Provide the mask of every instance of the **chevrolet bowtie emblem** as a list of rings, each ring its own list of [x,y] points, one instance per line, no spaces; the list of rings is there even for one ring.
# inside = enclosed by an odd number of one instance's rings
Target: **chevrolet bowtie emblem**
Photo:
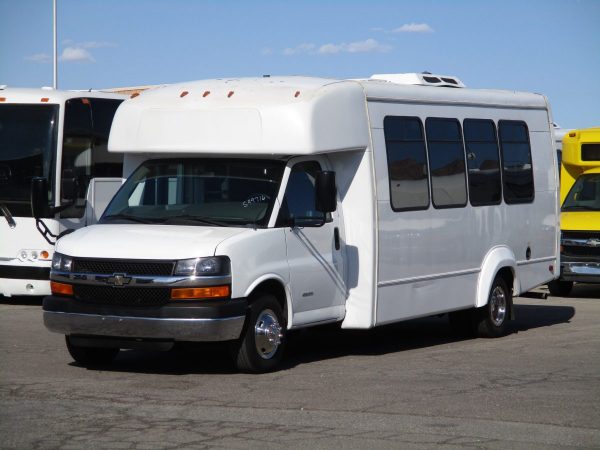
[[[119,286],[123,286],[129,284],[132,278],[131,277],[127,277],[125,273],[115,273],[110,277],[106,279],[106,283],[117,287]]]
[[[592,238],[587,240],[586,245],[592,247],[596,247],[600,246],[600,239]]]

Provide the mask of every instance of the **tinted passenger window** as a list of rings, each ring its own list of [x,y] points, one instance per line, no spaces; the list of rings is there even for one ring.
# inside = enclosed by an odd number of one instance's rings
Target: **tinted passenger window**
[[[495,124],[492,120],[466,119],[463,124],[463,129],[467,156],[470,203],[475,206],[498,204],[501,202],[501,182],[498,145],[497,141]]]
[[[61,169],[60,175],[61,179],[61,204],[74,200],[74,204],[60,213],[60,218],[78,218],[83,217],[85,210],[85,202],[88,184],[91,178],[92,152],[93,143],[92,136],[92,124],[90,103],[87,99],[78,98],[67,100],[65,104]],[[75,195],[74,199],[67,198],[65,194],[69,190]]]
[[[92,114],[93,144],[94,148],[93,153],[93,157],[92,178],[105,177],[122,177],[122,155],[117,153],[109,153],[107,149],[109,134],[114,115],[118,107],[122,101],[109,99],[90,99]]]
[[[397,117],[389,116],[384,118],[384,130],[388,167],[391,206],[393,211],[427,209],[429,205],[429,187],[428,182],[427,159],[422,124],[418,117]]]
[[[504,198],[507,204],[532,202],[534,197],[534,185],[530,144],[527,126],[524,122],[518,121],[499,121],[499,132],[502,155],[503,167],[503,182]]]
[[[108,137],[114,114],[122,100],[77,98],[68,100],[65,105],[65,121],[63,137],[63,150],[61,172],[61,182],[63,186],[61,202],[70,201],[64,195],[67,190],[67,186],[74,186],[75,196],[75,204],[59,214],[61,218],[82,218],[85,211],[85,200],[89,183],[92,178],[105,177],[122,177],[122,155],[115,153],[109,153],[107,149]]]
[[[431,178],[433,206],[438,208],[466,206],[467,197],[465,173],[465,161],[461,131],[459,122],[455,119],[435,118],[427,118],[426,123],[426,130]]]

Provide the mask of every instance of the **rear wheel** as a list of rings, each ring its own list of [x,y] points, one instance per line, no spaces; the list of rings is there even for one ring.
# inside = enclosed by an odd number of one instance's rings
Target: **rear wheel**
[[[475,331],[479,337],[487,337],[491,338],[501,336],[505,334],[507,321],[509,317],[509,309],[512,303],[512,293],[509,289],[505,281],[501,276],[497,275],[491,287],[487,304],[484,306],[475,310],[473,316],[473,323]]]
[[[112,362],[116,357],[119,352],[120,348],[107,348],[85,347],[74,345],[69,336],[65,336],[67,349],[68,349],[69,353],[76,363],[83,366],[97,366],[106,365]]]
[[[235,355],[236,366],[240,371],[258,373],[272,371],[281,361],[285,344],[286,325],[281,307],[275,297],[267,294],[259,297],[251,304],[248,319],[240,340],[237,344]]]
[[[550,292],[553,296],[565,297],[569,295],[571,291],[573,286],[573,282],[571,281],[554,280],[547,284]]]

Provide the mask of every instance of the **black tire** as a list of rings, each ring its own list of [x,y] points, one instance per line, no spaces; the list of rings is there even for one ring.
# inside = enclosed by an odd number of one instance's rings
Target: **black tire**
[[[509,289],[504,279],[498,274],[492,284],[486,305],[475,310],[473,314],[473,327],[476,335],[480,337],[493,338],[499,337],[504,335],[506,331],[506,325],[509,318],[509,313],[512,306],[512,290]]]
[[[573,282],[571,281],[554,280],[548,283],[548,288],[551,294],[551,295],[561,297],[567,297],[571,291],[573,286]]]
[[[472,321],[472,314],[474,313],[474,309],[469,309],[465,310],[455,311],[449,313],[448,316],[450,326],[453,333],[459,336],[464,337],[471,337],[474,335]]]
[[[248,316],[242,335],[235,348],[235,362],[238,370],[251,373],[262,373],[274,370],[280,363],[285,345],[286,323],[281,307],[275,297],[269,294],[263,294],[250,304]]]
[[[85,347],[78,346],[73,344],[68,336],[65,336],[66,344],[69,353],[76,363],[82,366],[88,367],[89,366],[101,366],[110,364],[116,357],[120,350],[119,348],[107,348]]]

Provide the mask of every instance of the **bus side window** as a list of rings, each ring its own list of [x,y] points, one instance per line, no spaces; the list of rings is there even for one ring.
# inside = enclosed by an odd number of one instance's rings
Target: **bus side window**
[[[474,206],[492,205],[501,203],[501,182],[498,144],[495,125],[492,120],[476,119],[464,119],[463,126],[467,156],[470,204]]]
[[[107,147],[110,130],[114,115],[122,100],[106,99],[99,99],[90,99],[92,114],[93,146],[92,163],[92,178],[107,177],[122,177],[122,155],[115,153],[109,153]]]
[[[433,204],[435,208],[464,207],[467,203],[467,194],[465,170],[465,157],[459,120],[451,118],[426,118],[426,131]]]
[[[504,199],[507,204],[529,203],[533,202],[534,196],[534,184],[531,151],[529,136],[527,126],[523,121],[515,121],[501,120],[499,123],[499,131],[503,168],[503,185]]]
[[[88,99],[76,98],[65,101],[62,154],[60,176],[61,186],[61,203],[74,201],[74,204],[60,213],[60,218],[82,218],[85,211],[85,202],[88,184],[92,176],[91,170],[92,162],[92,127],[90,103]]]
[[[422,122],[418,117],[386,116],[384,120],[384,131],[387,159],[391,207],[395,211],[420,210],[429,208],[429,190],[427,160]]]

